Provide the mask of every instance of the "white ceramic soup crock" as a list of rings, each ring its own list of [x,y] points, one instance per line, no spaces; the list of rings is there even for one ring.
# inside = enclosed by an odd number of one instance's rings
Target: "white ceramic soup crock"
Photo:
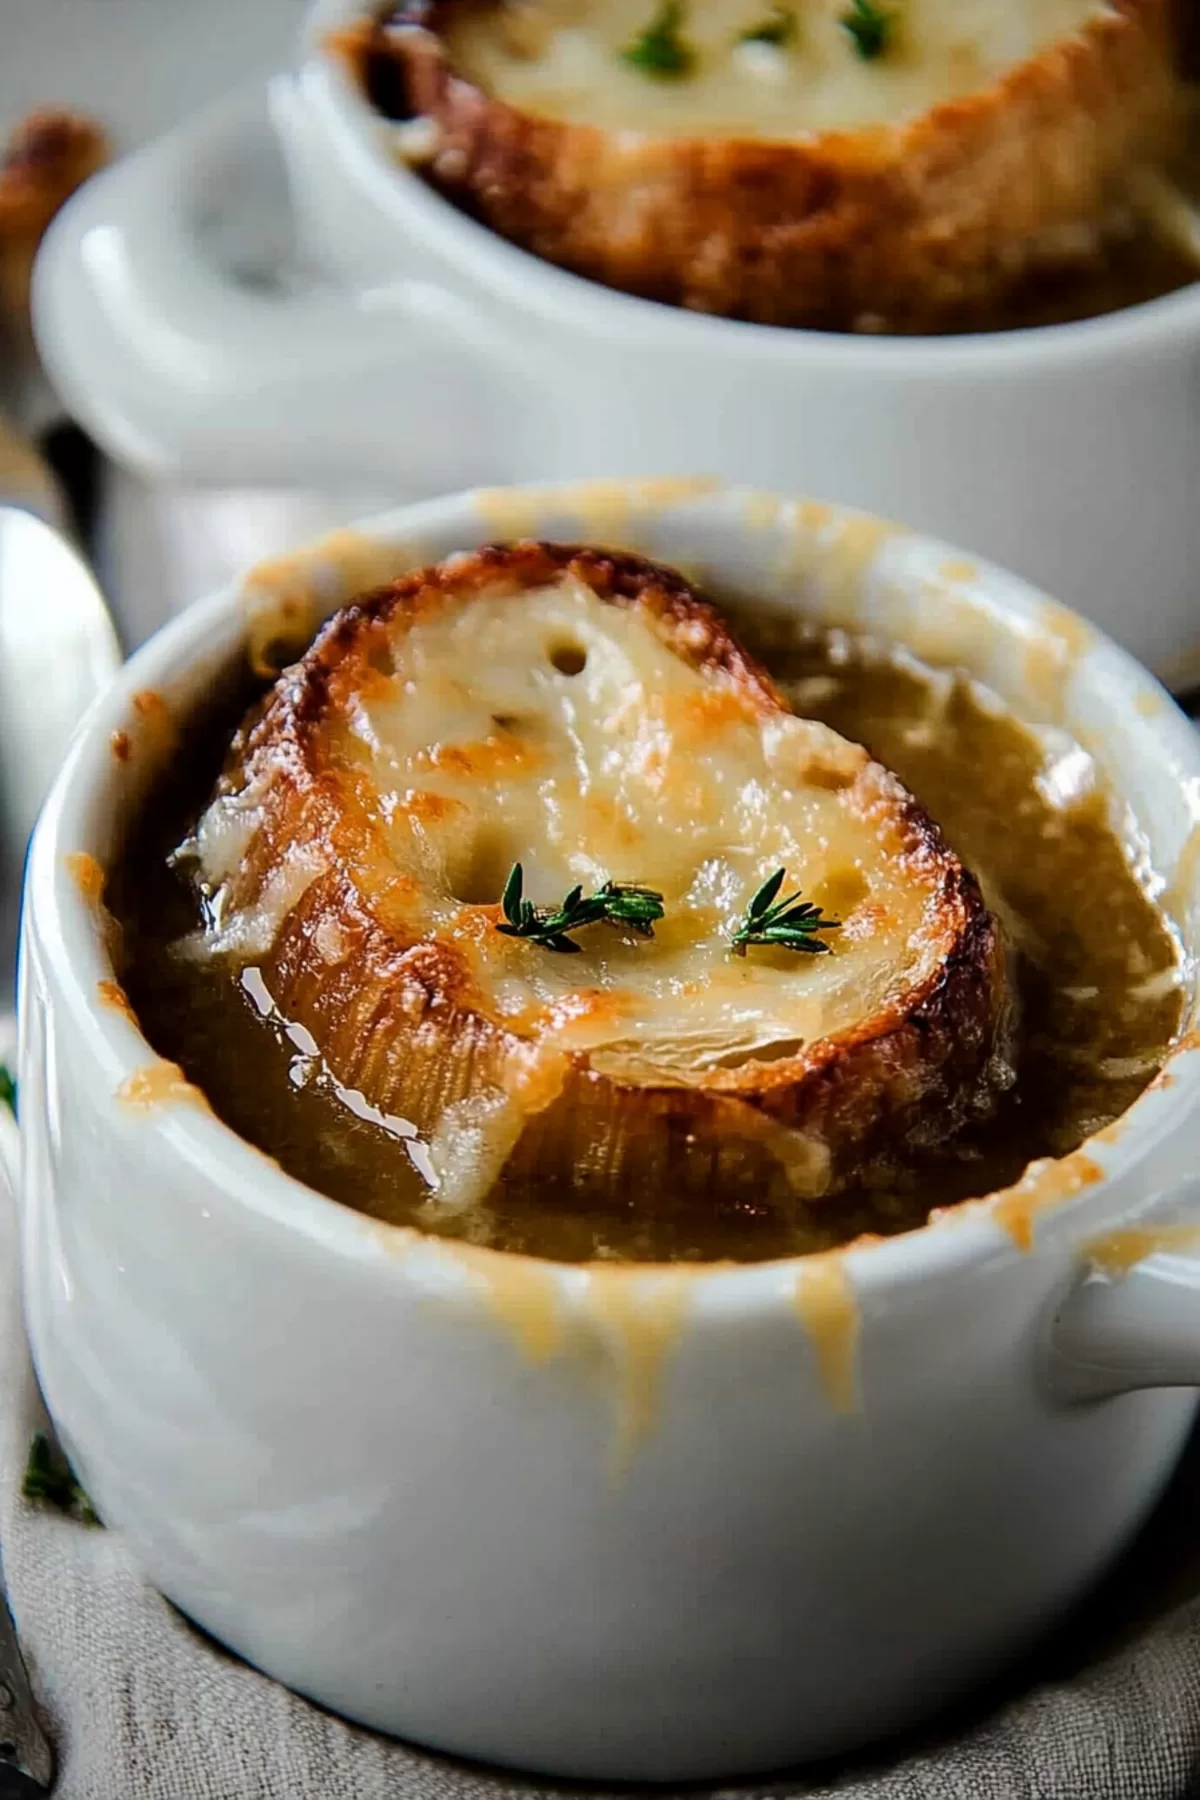
[[[467,494],[403,510],[281,563],[188,611],[140,651],[83,725],[38,828],[29,869],[21,974],[22,1239],[28,1324],[38,1373],[62,1439],[105,1520],[124,1531],[148,1577],[207,1630],[286,1683],[359,1720],[454,1752],[574,1777],[676,1780],[764,1770],[843,1750],[917,1719],[1021,1653],[1096,1577],[1147,1514],[1189,1430],[1200,1373],[1200,1066],[1195,1027],[1120,1126],[1002,1196],[960,1208],[917,1233],[840,1254],[744,1267],[567,1267],[460,1247],[373,1222],[306,1189],[220,1124],[155,1056],[119,1003],[97,887],[178,718],[215,676],[307,596],[315,620],[356,589],[416,562],[523,532],[624,543],[682,563],[735,602],[739,592],[837,624],[869,628],[972,671],[1046,732],[1049,755],[1075,730],[1095,757],[1142,864],[1159,871],[1182,939],[1190,1007],[1200,924],[1200,739],[1160,688],[1112,645],[1012,577],[860,515],[687,481]]]
[[[36,282],[36,326],[44,360],[68,406],[115,456],[151,473],[224,484],[334,486],[419,497],[463,483],[703,471],[867,508],[945,537],[1017,570],[1097,622],[1177,690],[1200,681],[1200,506],[1200,286],[1108,318],[1052,328],[950,339],[857,338],[749,325],[651,304],[575,278],[515,248],[442,201],[400,158],[395,129],[371,109],[325,39],[364,10],[362,0],[322,0],[309,18],[298,72],[233,98],[90,184],[51,230]],[[302,284],[276,278],[289,228],[281,146],[307,275]]]

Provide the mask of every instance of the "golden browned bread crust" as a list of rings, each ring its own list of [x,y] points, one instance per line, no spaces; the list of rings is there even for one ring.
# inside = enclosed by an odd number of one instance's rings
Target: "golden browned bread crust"
[[[20,330],[27,320],[30,271],[40,241],[53,216],[76,189],[106,162],[110,150],[104,130],[90,118],[60,109],[42,108],[30,114],[15,130],[0,156],[0,308]]]
[[[937,331],[994,324],[998,306],[1039,278],[1100,265],[1112,240],[1131,230],[1131,172],[1166,159],[1177,146],[1182,114],[1169,0],[1114,0],[1075,31],[976,92],[942,103],[904,124],[819,133],[795,139],[641,137],[524,112],[483,90],[453,67],[442,37],[459,0],[425,0],[398,11],[415,26],[399,32],[368,24],[335,45],[375,87],[402,91],[408,110],[437,124],[426,172],[438,187],[501,234],[551,262],[631,294],[757,322],[830,329]]]
[[[461,906],[453,930],[430,931],[420,882],[397,864],[377,796],[337,732],[364,696],[379,695],[405,637],[417,623],[499,593],[519,632],[523,599],[568,577],[610,607],[628,610],[751,722],[788,712],[770,678],[744,653],[718,614],[676,573],[631,555],[527,541],[458,558],[368,594],[336,616],[239,733],[211,812],[243,809],[222,883],[207,875],[208,902],[225,941],[254,945],[235,953],[255,963],[280,1014],[311,1035],[334,1079],[435,1142],[448,1118],[461,1138],[477,1127],[472,1099],[499,1096],[508,1110],[495,1175],[535,1194],[550,1183],[600,1207],[786,1205],[839,1189],[870,1160],[946,1139],[989,1104],[1007,1025],[1002,943],[977,887],[913,797],[858,748],[830,738],[850,758],[830,780],[847,815],[876,836],[901,881],[918,889],[918,930],[927,949],[919,981],[895,983],[872,1012],[826,1038],[680,1073],[572,1048],[562,1022],[602,1015],[612,996],[581,981],[580,991],[516,1016],[497,1002],[496,955],[510,959],[501,974],[537,979],[584,964],[498,934],[498,904]],[[262,908],[275,909],[267,942],[252,923]],[[436,823],[437,796],[408,794],[407,804],[425,806]],[[304,865],[294,891],[286,869]]]

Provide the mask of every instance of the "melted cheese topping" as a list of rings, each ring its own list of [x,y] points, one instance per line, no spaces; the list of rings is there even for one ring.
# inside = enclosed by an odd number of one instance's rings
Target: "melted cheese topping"
[[[491,1010],[521,1035],[589,1053],[599,1070],[695,1081],[752,1057],[785,1055],[875,1014],[931,971],[945,951],[938,929],[924,930],[934,899],[931,871],[905,854],[897,805],[904,791],[859,748],[822,725],[771,709],[723,672],[699,671],[679,657],[642,613],[604,603],[572,576],[515,600],[500,591],[431,610],[372,648],[369,668],[356,660],[331,687],[320,759],[377,819],[397,878],[389,883],[407,934],[453,943],[464,955]],[[563,955],[497,931],[498,901],[513,862],[523,864],[526,897],[550,909],[577,883],[589,892],[608,879],[646,884],[662,893],[668,911],[649,940],[602,923],[578,932],[579,955]],[[754,947],[744,959],[730,953],[730,939],[757,887],[781,865],[794,887],[842,923],[824,956]],[[212,804],[194,843],[207,877],[218,888],[263,799],[254,783]],[[226,949],[262,948],[295,900],[296,880],[269,882],[246,917],[222,917]],[[556,1073],[537,1064],[514,1072],[514,1099],[522,1116],[552,1100]]]
[[[621,52],[645,31],[658,11],[657,0],[492,0],[455,9],[445,35],[453,65],[485,90],[527,112],[609,130],[668,136],[706,135],[782,139],[827,131],[896,124],[920,115],[938,103],[977,91],[1109,9],[1095,0],[884,0],[895,21],[886,54],[864,61],[843,23],[849,0],[792,0],[782,9],[765,0],[690,0],[679,36],[693,57],[690,71],[680,78],[658,79],[624,60]],[[785,45],[741,40],[783,10],[796,21]]]

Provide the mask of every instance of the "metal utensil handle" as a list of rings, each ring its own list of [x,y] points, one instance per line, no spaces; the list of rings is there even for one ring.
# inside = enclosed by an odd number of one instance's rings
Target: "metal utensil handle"
[[[51,1790],[54,1777],[53,1752],[38,1722],[34,1699],[5,1596],[0,1565],[0,1800],[30,1800]],[[6,1106],[0,1106],[0,1207],[14,1204],[19,1152],[19,1135],[16,1123]],[[12,1016],[0,1016],[0,1059],[10,1055],[16,1032]]]
[[[53,1780],[53,1758],[49,1744],[39,1725],[32,1693],[7,1605],[0,1589],[0,1800],[23,1800],[28,1795],[49,1793]]]

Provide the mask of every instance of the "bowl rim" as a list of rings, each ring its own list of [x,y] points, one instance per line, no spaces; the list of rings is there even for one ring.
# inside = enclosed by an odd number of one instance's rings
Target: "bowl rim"
[[[134,694],[197,688],[200,673],[226,667],[245,641],[248,622],[243,575],[174,617],[135,653],[82,719],[45,805],[29,853],[23,904],[21,963],[33,938],[73,1032],[115,1110],[121,1083],[159,1057],[131,1015],[97,1000],[98,984],[116,975],[92,904],[85,896],[67,860],[96,838],[96,819],[105,817],[104,785],[113,781],[113,736],[129,724]],[[793,1293],[800,1269],[832,1256],[849,1264],[856,1292],[904,1290],[982,1264],[1024,1255],[995,1214],[1003,1193],[961,1203],[914,1230],[868,1243],[746,1264],[562,1263],[522,1253],[470,1247],[469,1256],[497,1266],[538,1264],[567,1292],[596,1273],[638,1282],[685,1274],[702,1290],[704,1311],[741,1318],[784,1290]],[[287,1173],[204,1106],[161,1105],[135,1121],[240,1207],[335,1254],[445,1280],[437,1252],[461,1253],[463,1247],[413,1227],[391,1225],[356,1212]],[[1172,1081],[1148,1087],[1109,1132],[1079,1146],[1103,1173],[1046,1213],[1038,1244],[1094,1205],[1200,1110],[1200,1034],[1192,1028],[1165,1060]],[[1092,626],[1075,668],[1096,669],[1096,686],[1119,695],[1125,727],[1149,738],[1170,783],[1181,782],[1200,821],[1200,735],[1155,678]],[[488,541],[487,519],[478,502],[498,491],[471,489],[387,511],[342,528],[355,536],[406,546],[440,532],[462,533],[463,547]],[[987,562],[970,556],[971,581],[1008,635],[1021,638],[1048,603],[1033,587]],[[698,493],[670,505],[671,512],[736,506],[743,531],[746,503],[770,498],[750,489],[706,483]],[[577,481],[499,489],[554,514],[580,499],[595,484]],[[963,555],[936,538],[905,531],[905,541],[944,562]],[[829,520],[884,525],[857,509],[818,503]],[[1189,871],[1193,908],[1200,915],[1200,863]],[[1195,1025],[1200,996],[1193,996],[1190,1024]],[[636,494],[638,482],[614,484]],[[659,509],[642,507],[643,521]]]
[[[1172,292],[1110,313],[1062,323],[994,331],[936,336],[838,333],[728,319],[632,295],[567,271],[512,243],[455,207],[387,149],[390,123],[371,105],[326,37],[369,12],[366,0],[314,0],[302,27],[299,90],[337,144],[342,163],[377,207],[411,239],[527,316],[533,312],[559,325],[638,341],[640,346],[819,365],[824,375],[927,378],[935,375],[1006,379],[1023,370],[1042,372],[1048,364],[1086,370],[1135,351],[1158,352],[1200,333],[1200,278]]]

